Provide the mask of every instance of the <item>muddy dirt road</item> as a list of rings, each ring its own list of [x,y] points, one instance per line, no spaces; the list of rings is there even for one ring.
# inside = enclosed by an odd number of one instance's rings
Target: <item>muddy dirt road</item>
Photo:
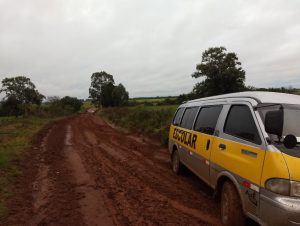
[[[0,225],[103,225],[107,226],[114,225],[220,225],[218,204],[212,199],[212,191],[192,174],[176,177],[171,170],[169,156],[167,150],[156,143],[140,136],[124,133],[109,126],[101,118],[91,115],[83,114],[78,116],[66,119],[52,124],[38,139],[24,166],[24,173],[16,187],[16,195],[10,203],[9,216]]]

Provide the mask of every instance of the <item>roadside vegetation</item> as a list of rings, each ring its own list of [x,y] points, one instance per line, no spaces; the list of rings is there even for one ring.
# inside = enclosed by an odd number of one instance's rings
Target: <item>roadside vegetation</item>
[[[105,108],[100,111],[100,115],[102,116],[110,122],[118,126],[128,129],[132,131],[143,133],[152,136],[158,137],[163,145],[167,145],[169,128],[172,119],[175,112],[177,108],[177,105],[153,106],[142,106],[129,107]]]
[[[0,117],[0,217],[6,214],[6,201],[12,194],[12,187],[18,175],[22,173],[21,171],[20,162],[24,156],[26,150],[30,147],[32,138],[40,129],[54,119],[50,118],[29,117]]]

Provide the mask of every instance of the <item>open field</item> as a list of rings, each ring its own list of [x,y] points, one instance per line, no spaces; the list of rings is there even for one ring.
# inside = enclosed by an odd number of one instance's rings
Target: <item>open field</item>
[[[16,176],[21,175],[20,167],[20,163],[24,156],[26,150],[30,147],[31,141],[34,135],[44,126],[51,121],[49,118],[38,118],[36,117],[30,118],[1,117],[0,118],[0,217],[6,213],[6,201],[12,194],[12,186],[15,180]]]

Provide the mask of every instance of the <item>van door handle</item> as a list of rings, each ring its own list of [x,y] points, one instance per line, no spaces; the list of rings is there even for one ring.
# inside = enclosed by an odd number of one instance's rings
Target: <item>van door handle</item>
[[[206,150],[209,150],[210,144],[210,139],[208,139],[206,145]]]
[[[224,144],[219,144],[219,149],[221,150],[225,150],[226,149],[226,145]]]

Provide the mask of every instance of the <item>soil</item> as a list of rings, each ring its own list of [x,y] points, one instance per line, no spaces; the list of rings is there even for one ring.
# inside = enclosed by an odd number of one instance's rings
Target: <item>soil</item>
[[[158,141],[135,134],[124,132],[110,126],[99,117],[89,114],[81,114],[54,123],[40,133],[22,166],[23,172],[15,187],[15,195],[9,203],[9,212],[7,217],[1,220],[0,225],[78,225],[103,225],[107,226],[115,225],[220,225],[219,205],[212,197],[212,190],[191,173],[181,176],[177,176],[172,172],[168,150],[160,145]]]

